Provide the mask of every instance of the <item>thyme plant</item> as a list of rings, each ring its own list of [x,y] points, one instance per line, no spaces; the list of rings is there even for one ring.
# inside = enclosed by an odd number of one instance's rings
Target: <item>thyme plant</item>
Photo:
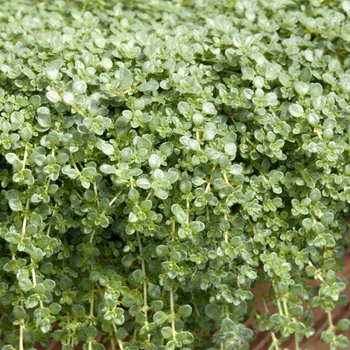
[[[350,97],[350,1],[292,0],[118,0],[77,1],[59,0],[2,0],[0,15],[0,247],[0,349],[35,349],[39,343],[46,348],[53,338],[66,350],[74,349],[80,342],[85,350],[117,349],[126,350],[248,349],[255,332],[245,326],[246,319],[253,314],[257,329],[272,332],[271,350],[282,349],[284,340],[294,336],[296,350],[304,337],[313,337],[312,309],[321,306],[328,318],[328,327],[320,337],[332,349],[349,347],[349,342],[341,332],[350,327],[348,318],[334,323],[331,310],[345,303],[345,280],[338,277],[349,241],[346,233],[350,196]],[[269,281],[272,289],[265,299],[272,300],[277,311],[256,312],[252,287],[260,281]],[[307,282],[318,281],[315,289]]]

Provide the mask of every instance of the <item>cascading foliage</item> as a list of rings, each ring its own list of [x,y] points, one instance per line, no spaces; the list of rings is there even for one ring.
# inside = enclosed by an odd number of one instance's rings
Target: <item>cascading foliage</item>
[[[350,19],[350,1],[314,0],[175,0],[73,1],[1,0],[0,5],[0,247],[0,349],[35,349],[39,343],[46,348],[54,338],[66,350],[71,350],[80,342],[85,350],[192,349],[248,349],[255,332],[244,325],[249,316],[255,316],[255,330],[271,331],[271,350],[281,349],[286,339],[294,336],[296,350],[304,337],[313,337],[312,309],[320,306],[328,316],[328,326],[320,338],[334,349],[350,346],[342,332],[349,328],[350,320],[332,321],[332,309],[345,304],[345,281],[337,277],[349,241],[346,232],[350,198]],[[255,311],[252,287],[263,280],[272,284],[265,313]],[[310,288],[308,281],[317,281],[317,288]]]

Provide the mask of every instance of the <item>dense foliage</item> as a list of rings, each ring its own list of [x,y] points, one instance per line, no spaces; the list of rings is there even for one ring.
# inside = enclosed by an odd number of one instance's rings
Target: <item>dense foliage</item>
[[[247,349],[255,333],[243,324],[253,314],[258,329],[272,332],[271,349],[277,350],[292,335],[298,349],[301,338],[313,336],[312,309],[320,306],[328,316],[328,327],[321,337],[333,349],[350,346],[342,332],[350,326],[346,319],[334,324],[331,310],[347,301],[341,294],[347,282],[337,277],[348,242],[346,231],[350,197],[350,19],[350,1],[314,0],[178,0],[70,1],[2,0],[0,15],[0,244],[2,253],[0,261],[0,344],[2,350],[35,348],[40,342],[45,348],[53,338],[62,343],[62,350],[72,349],[81,341],[85,350],[116,349]],[[253,284],[270,280],[272,288],[265,301],[273,300],[275,308],[261,314],[254,309]],[[308,280],[318,281],[316,289],[309,287]]]

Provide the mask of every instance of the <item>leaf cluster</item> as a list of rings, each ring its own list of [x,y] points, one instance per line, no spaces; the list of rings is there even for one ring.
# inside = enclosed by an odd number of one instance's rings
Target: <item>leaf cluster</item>
[[[347,347],[350,343],[341,333],[350,327],[347,319],[334,324],[331,311],[347,302],[342,294],[347,282],[338,276],[349,241],[346,232],[350,198],[349,134],[350,126],[349,94],[350,90],[350,1],[255,0],[229,1],[224,0],[36,1],[1,2],[0,25],[0,242],[0,349],[34,349],[38,342],[47,347],[52,338],[68,350],[83,342],[85,349],[105,349],[106,344],[122,350],[155,349],[248,349],[254,332],[243,324],[253,315],[258,329],[273,333],[270,349],[280,349],[284,341],[294,335],[296,344],[313,335],[312,308],[321,306],[330,322],[320,338],[334,349]],[[269,281],[272,289],[266,299],[273,302],[275,308],[261,313],[254,311],[253,286],[261,281]],[[317,287],[310,289],[308,281],[317,281]]]

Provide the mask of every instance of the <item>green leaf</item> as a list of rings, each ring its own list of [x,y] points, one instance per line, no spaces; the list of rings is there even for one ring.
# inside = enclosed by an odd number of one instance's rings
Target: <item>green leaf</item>
[[[189,317],[191,315],[192,311],[192,307],[189,305],[183,305],[179,307],[176,313],[177,316],[182,317]]]
[[[66,290],[71,288],[73,284],[73,281],[67,276],[63,276],[59,282],[59,285],[62,290]]]
[[[49,309],[51,314],[55,315],[59,314],[62,309],[61,305],[57,303],[52,303],[49,305]]]
[[[141,83],[137,88],[139,92],[140,91],[142,92],[149,91],[154,91],[158,90],[159,86],[158,82],[155,80],[151,79],[150,81]]]
[[[225,153],[233,157],[236,155],[237,148],[235,144],[236,143],[227,143],[225,146]]]
[[[182,101],[178,103],[177,106],[178,109],[181,114],[186,117],[190,117],[193,113],[193,111],[189,104],[187,102],[183,101]]]
[[[210,115],[216,115],[217,113],[217,111],[214,105],[210,102],[206,102],[203,104],[202,111],[204,113]]]
[[[31,79],[35,79],[36,77],[36,76],[32,70],[27,67],[24,67],[22,70],[22,71],[25,75]]]
[[[58,92],[54,91],[55,90],[51,90],[46,93],[46,97],[50,102],[55,103],[59,102],[61,99],[61,97]]]
[[[1,350],[15,350],[15,348],[11,345],[6,345],[2,346]]]
[[[26,314],[27,314],[25,310],[22,306],[15,306],[13,310],[13,314],[16,319],[19,320],[24,319],[26,318]]]
[[[236,327],[236,323],[230,319],[228,318],[224,318],[221,324],[221,328],[223,332],[234,332],[234,331]]]
[[[127,331],[123,327],[119,327],[117,330],[116,334],[116,338],[119,340],[121,340],[125,339],[128,335]]]
[[[141,188],[144,189],[148,189],[152,186],[151,185],[150,181],[146,178],[138,178],[136,181],[136,185]]]
[[[291,104],[289,107],[289,111],[292,116],[295,117],[300,117],[304,114],[304,110],[302,106],[298,104]]]
[[[18,197],[19,195],[17,191],[15,190],[11,190],[6,193],[6,198],[8,199],[8,203],[11,210],[14,211],[23,211],[23,206],[20,199]]]
[[[81,80],[80,81],[76,81],[74,82],[72,87],[73,91],[76,95],[80,95],[85,93],[87,89],[87,85],[85,81]]]
[[[172,337],[173,331],[172,333],[172,328],[170,327],[163,327],[161,330],[161,334],[163,338],[168,339]]]
[[[163,323],[167,321],[168,317],[163,311],[158,311],[153,315],[153,319],[157,325],[161,326]]]
[[[30,291],[33,287],[33,285],[31,281],[27,278],[22,278],[18,283],[20,288],[21,288],[22,291],[26,292]]]
[[[125,68],[121,68],[120,70],[115,73],[115,77],[119,82],[118,90],[123,90],[127,89],[131,86],[133,82],[133,78],[132,74],[129,70]]]
[[[161,160],[159,156],[156,154],[151,154],[148,161],[149,163],[150,168],[153,169],[159,168],[161,164]]]
[[[217,129],[215,125],[211,123],[207,123],[205,126],[205,128],[203,134],[203,139],[206,140],[213,140],[215,137],[217,133]]]
[[[298,94],[302,96],[306,95],[309,91],[309,84],[308,84],[304,82],[296,82],[294,86],[295,89]]]
[[[207,316],[208,317],[212,319],[217,320],[220,318],[221,314],[221,310],[219,306],[215,304],[209,304],[205,306],[205,312]]]
[[[343,348],[345,349],[349,347],[350,343],[349,339],[348,338],[341,334],[336,336],[333,342],[336,347]]]
[[[48,128],[51,126],[51,121],[50,110],[46,107],[39,107],[37,111],[37,119],[38,123],[41,127]]]
[[[84,307],[81,305],[74,305],[72,308],[72,313],[75,317],[80,318],[85,318],[86,316],[86,312],[85,307]]]
[[[348,319],[343,319],[339,320],[336,326],[337,329],[341,331],[348,331],[346,330],[350,329],[350,320]]]
[[[73,93],[69,92],[65,92],[62,94],[62,98],[63,102],[69,105],[73,105],[74,103],[75,98]]]
[[[326,330],[321,333],[321,341],[327,343],[331,343],[335,337],[335,335],[333,331],[329,330]]]
[[[113,155],[115,151],[113,146],[112,145],[107,143],[103,143],[101,147],[102,152],[106,155]]]
[[[165,190],[161,189],[155,189],[154,191],[154,195],[158,198],[164,200],[168,198],[169,194]]]
[[[96,327],[95,327],[91,325],[89,325],[89,326],[85,328],[85,333],[88,338],[94,338],[98,335],[98,331],[97,331]]]
[[[117,169],[113,166],[108,164],[102,164],[100,168],[101,172],[105,173],[106,174],[115,174]]]
[[[185,344],[190,344],[194,341],[194,337],[193,336],[190,332],[184,331],[183,331],[176,334],[176,338],[180,343]]]

